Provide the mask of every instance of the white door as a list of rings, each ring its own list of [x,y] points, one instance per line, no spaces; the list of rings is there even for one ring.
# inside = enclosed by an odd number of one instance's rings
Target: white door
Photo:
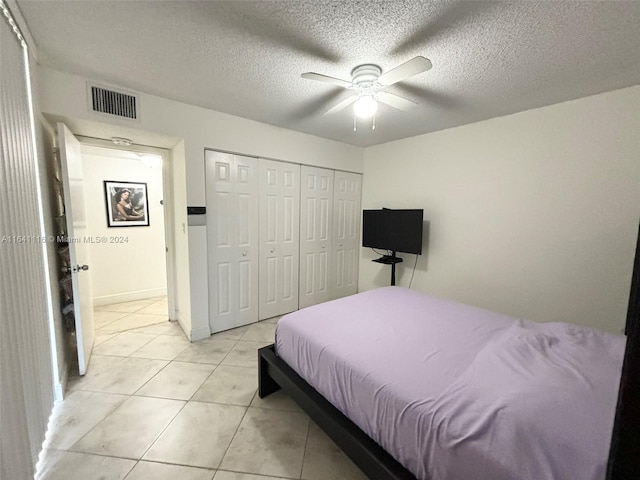
[[[67,230],[67,234],[69,238],[69,253],[72,269],[71,273],[79,370],[80,376],[85,374],[89,363],[95,336],[95,330],[93,316],[93,299],[90,274],[86,271],[90,264],[88,246],[85,240],[90,238],[87,226],[82,168],[81,147],[78,141],[63,123],[57,124],[64,193],[64,202]]]
[[[331,300],[330,283],[330,263],[333,196],[333,185],[334,171],[315,167],[302,166],[301,170],[300,259],[300,273],[299,306],[302,308],[326,301]]]
[[[361,188],[362,178],[360,174],[336,171],[334,179],[333,239],[333,249],[331,257],[332,271],[331,280],[333,284],[332,293],[332,298],[338,298],[357,293],[358,285],[358,263],[360,247],[361,201]]]
[[[219,152],[206,151],[206,184],[209,290],[210,326],[213,333],[248,324],[258,320],[258,261],[259,255],[258,238],[259,199],[257,159]]]
[[[264,319],[298,310],[299,236],[300,183],[300,165],[260,159],[260,253],[259,286],[259,319]]]

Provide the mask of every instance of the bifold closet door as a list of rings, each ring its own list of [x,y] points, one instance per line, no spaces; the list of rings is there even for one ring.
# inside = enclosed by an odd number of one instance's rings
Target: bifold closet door
[[[260,159],[259,171],[260,175],[260,259],[259,286],[259,319],[264,319],[298,310],[298,297],[300,196],[300,165],[276,161]]]
[[[299,306],[302,308],[330,300],[331,296],[330,267],[332,214],[333,204],[333,187],[334,171],[321,168],[302,166],[301,170],[300,257],[300,273]]]
[[[207,228],[209,283],[210,323],[212,333],[252,323],[258,321],[258,284],[259,234],[258,230],[259,206],[258,159],[218,152],[205,151],[206,176]]]
[[[334,179],[333,237],[332,266],[332,298],[338,298],[357,293],[358,287],[358,269],[360,245],[361,205],[361,195],[362,175],[353,173],[336,171]]]

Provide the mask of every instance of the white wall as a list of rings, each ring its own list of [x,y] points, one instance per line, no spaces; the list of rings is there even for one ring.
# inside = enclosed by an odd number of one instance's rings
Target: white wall
[[[106,238],[108,243],[93,243],[89,245],[94,305],[100,305],[140,299],[166,294],[166,278],[164,209],[160,202],[163,198],[162,167],[148,168],[139,159],[133,158],[134,154],[113,150],[111,154],[101,149],[83,146],[82,164],[84,176],[85,197],[87,208],[88,233],[95,238]],[[150,225],[141,227],[107,227],[104,180],[147,183],[147,188]],[[127,243],[116,243],[121,239]]]
[[[222,113],[201,108],[146,94],[140,94],[141,123],[111,118],[89,112],[86,101],[87,91],[86,78],[42,67],[39,71],[43,112],[51,115],[133,128],[178,138],[173,154],[174,185],[176,251],[178,255],[188,252],[188,271],[183,264],[176,265],[176,283],[178,287],[178,318],[191,334],[192,339],[202,338],[203,332],[208,331],[208,297],[191,291],[206,292],[207,278],[206,271],[199,267],[206,261],[206,244],[201,237],[206,234],[203,226],[186,227],[186,205],[203,206],[205,200],[204,149],[209,148],[361,173],[363,166],[363,148],[356,147]],[[77,135],[84,133],[72,128]],[[197,238],[189,239],[192,232]]]
[[[640,86],[620,90],[365,149],[363,208],[423,208],[430,225],[429,249],[419,259],[413,289],[537,321],[565,321],[592,326],[618,333],[624,327],[640,208]],[[378,255],[363,248],[360,266],[360,291],[389,284],[389,268],[369,261]],[[399,270],[399,285],[408,286],[415,257],[407,254]]]

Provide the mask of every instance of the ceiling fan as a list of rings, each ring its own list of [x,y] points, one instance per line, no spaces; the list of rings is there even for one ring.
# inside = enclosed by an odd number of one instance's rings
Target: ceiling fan
[[[418,74],[429,70],[432,66],[431,61],[424,57],[418,56],[384,73],[379,66],[372,64],[365,64],[355,67],[351,73],[351,81],[344,80],[312,72],[301,74],[302,78],[320,81],[354,90],[354,95],[343,100],[325,112],[325,114],[336,113],[353,104],[356,117],[368,118],[376,114],[379,102],[403,111],[407,111],[416,106],[417,103],[394,94],[384,91],[384,89],[396,83]]]

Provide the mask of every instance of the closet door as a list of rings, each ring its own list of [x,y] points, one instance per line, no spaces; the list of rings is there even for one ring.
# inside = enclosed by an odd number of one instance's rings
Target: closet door
[[[210,322],[212,333],[248,324],[258,320],[258,222],[259,204],[257,159],[218,152],[207,151],[205,156],[206,164],[206,186]]]
[[[360,244],[361,206],[361,190],[362,178],[360,174],[336,171],[334,180],[333,223],[333,248],[331,257],[332,271],[331,279],[332,283],[332,298],[338,298],[357,293],[358,287],[358,268]]]
[[[283,162],[260,159],[260,262],[259,285],[259,319],[264,319],[298,310],[299,241],[300,187],[300,166]]]
[[[334,171],[315,167],[302,166],[301,170],[300,259],[300,275],[299,306],[302,308],[326,301],[331,300],[330,269],[331,235],[333,199],[333,185]]]

